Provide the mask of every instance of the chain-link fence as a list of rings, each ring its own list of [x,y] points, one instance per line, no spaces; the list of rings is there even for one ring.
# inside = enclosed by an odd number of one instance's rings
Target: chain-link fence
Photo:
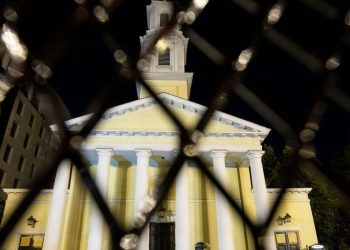
[[[140,56],[133,42],[128,41],[131,29],[139,29],[134,24],[138,19],[138,15],[144,12],[144,3],[108,0],[92,1],[4,1],[0,2],[2,31],[2,38],[7,50],[11,55],[11,70],[4,72],[5,80],[10,88],[23,82],[29,82],[35,86],[37,94],[46,96],[46,115],[55,110],[54,121],[59,128],[61,139],[55,153],[50,156],[45,173],[35,180],[30,191],[1,230],[0,245],[4,241],[25,211],[46,184],[47,180],[53,177],[62,158],[70,158],[102,213],[112,235],[113,249],[120,249],[120,242],[125,235],[132,233],[139,235],[157,209],[158,205],[151,209],[143,226],[126,230],[118,224],[101,195],[87,168],[85,161],[79,150],[80,144],[89,134],[108,107],[125,101],[136,81],[143,85],[177,127],[180,135],[180,149],[166,176],[157,186],[157,205],[163,200],[185,161],[192,160],[211,182],[217,187],[248,226],[254,237],[256,248],[260,249],[258,238],[263,235],[273,219],[285,192],[295,178],[296,168],[314,180],[327,186],[339,200],[338,206],[346,212],[350,209],[349,183],[332,175],[320,163],[316,155],[317,147],[325,142],[317,143],[317,135],[322,120],[333,106],[342,111],[344,120],[333,122],[348,124],[350,105],[348,81],[350,30],[350,4],[346,1],[306,0],[284,1],[224,0],[208,2],[202,1],[174,1],[174,14],[151,45]],[[255,113],[279,135],[284,145],[295,149],[291,166],[283,171],[283,187],[265,223],[255,225],[209,170],[202,159],[187,150],[197,148],[193,134],[204,131],[216,110],[235,111],[235,101],[248,104],[242,112]],[[208,107],[195,127],[189,131],[145,82],[139,67],[147,59],[157,42],[179,23],[192,44],[190,54],[200,54],[199,58],[208,57],[207,63],[189,62],[189,69],[209,69],[212,74],[209,78],[212,84],[193,86],[193,91],[202,87],[204,94],[192,97],[194,101],[205,103]],[[109,70],[100,79],[102,87],[98,96],[88,96],[89,103],[79,102],[78,107],[92,107],[94,113],[80,131],[72,132],[63,124],[66,117],[65,108],[51,90],[52,73],[56,75],[71,53],[81,45],[88,57],[90,46],[84,47],[85,39],[97,39],[103,48],[103,53],[110,54],[108,66],[98,70]],[[112,61],[114,51],[119,51],[121,56]],[[80,95],[85,95],[81,84],[77,89]],[[55,81],[64,81],[69,79],[57,77]],[[71,78],[76,80],[73,68]],[[198,80],[204,80],[199,73]],[[89,71],[84,73],[89,78]]]

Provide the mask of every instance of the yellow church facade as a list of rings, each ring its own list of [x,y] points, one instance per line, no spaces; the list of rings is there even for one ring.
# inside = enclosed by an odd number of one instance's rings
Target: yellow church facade
[[[131,226],[137,213],[137,202],[143,202],[154,193],[155,183],[167,170],[178,151],[178,131],[151,97],[148,97],[108,110],[83,146],[83,153],[91,164],[90,169],[98,184],[110,208],[119,222],[126,227]],[[69,161],[63,161],[55,181],[54,189],[61,186],[64,196],[55,196],[55,190],[43,190],[4,244],[3,249],[20,249],[21,239],[21,235],[42,236],[38,243],[44,245],[51,230],[56,243],[45,249],[109,249],[109,233],[104,224],[98,229],[96,221],[102,221],[92,202],[87,190],[81,182],[75,168],[71,170]],[[255,249],[248,229],[240,217],[236,215],[222,199],[213,186],[192,162],[187,162],[162,206],[166,213],[163,219],[157,217],[149,224],[175,222],[175,249],[194,249],[194,244],[198,242],[208,243],[211,249]],[[251,170],[256,159],[261,162],[261,141],[268,132],[266,128],[241,120],[223,113],[217,112],[214,119],[198,143],[199,155],[204,159],[210,170],[215,173],[235,200],[253,221],[258,221],[258,215],[263,207],[256,207],[257,198],[254,194],[254,182],[251,177],[255,172]],[[310,189],[295,188],[288,190],[285,198],[270,229],[270,247],[277,249],[277,241],[290,235],[291,244],[297,243],[301,250],[317,242],[317,238],[308,197]],[[188,128],[193,127],[205,108],[199,105],[169,94],[158,95]],[[19,189],[5,189],[9,196],[5,208],[4,222],[27,191]],[[265,188],[268,208],[280,190]],[[72,128],[81,126],[88,116],[67,121],[67,125]],[[137,249],[149,249],[150,232],[148,228],[146,237],[140,239],[144,246]],[[231,242],[230,246],[220,247],[220,237],[228,231],[227,237]],[[276,218],[291,215],[291,221],[280,225]],[[27,225],[27,220],[32,215],[37,221],[34,227]],[[95,248],[90,247],[100,234],[100,245]],[[185,209],[182,213],[182,218],[177,219],[178,212]],[[225,168],[216,170],[221,161]],[[52,207],[55,202],[60,204],[62,212],[56,206]],[[141,176],[136,172],[146,166]],[[185,232],[176,230],[186,225]],[[50,219],[50,212],[59,218]],[[223,216],[223,221],[221,226],[219,216]],[[258,164],[253,167],[262,167]],[[181,248],[176,247],[181,244]]]
[[[90,165],[90,172],[95,179],[101,193],[118,222],[126,228],[131,227],[146,206],[152,203],[156,184],[168,170],[179,151],[179,132],[158,104],[139,83],[137,89],[139,99],[107,110],[81,147],[81,151]],[[210,250],[255,250],[252,237],[246,224],[233,210],[219,192],[192,161],[187,161],[157,213],[153,217],[138,241],[137,250],[186,250],[195,249],[195,243],[205,242]],[[29,249],[60,250],[110,250],[110,237],[108,229],[87,190],[81,182],[77,171],[68,160],[63,160],[57,172],[53,189],[42,191],[25,214],[0,250],[25,250]],[[196,152],[219,180],[244,212],[256,223],[263,222],[280,190],[266,188],[261,157],[263,156],[262,143],[270,130],[264,127],[236,117],[217,111],[210,122],[205,132],[199,135]],[[178,26],[166,39],[166,49],[157,51],[152,54],[149,61],[143,63],[144,77],[165,104],[190,131],[195,126],[207,108],[189,100],[192,74],[184,72],[187,42]],[[311,190],[306,188],[294,188],[288,190],[280,207],[265,237],[266,249],[272,250],[289,249],[305,249],[318,242],[308,195]],[[172,8],[169,2],[153,1],[147,8],[149,30],[141,40],[141,49],[145,48],[171,14]],[[5,209],[3,223],[9,217],[16,206],[28,191],[23,189],[4,189],[8,196]],[[77,131],[89,120],[90,114],[65,122],[70,130]],[[30,217],[36,219],[32,225],[27,224]]]
[[[133,102],[109,109],[84,144],[82,151],[91,164],[90,169],[98,184],[107,203],[119,222],[127,228],[131,226],[138,210],[137,202],[141,203],[153,195],[156,181],[166,172],[178,151],[178,131],[151,97],[147,97]],[[6,242],[4,249],[18,249],[23,242],[21,235],[37,236],[37,244],[43,244],[48,240],[50,229],[54,229],[55,245],[50,245],[47,249],[109,249],[109,233],[105,225],[98,226],[102,220],[92,202],[87,190],[81,182],[75,168],[71,170],[69,161],[63,161],[53,188],[61,188],[61,197],[53,190],[43,190]],[[250,233],[240,217],[236,215],[222,199],[213,186],[193,163],[187,162],[163,205],[166,215],[163,220],[158,218],[150,223],[175,223],[175,249],[194,249],[195,242],[207,242],[211,249],[254,249]],[[211,171],[215,173],[235,200],[253,221],[258,221],[259,214],[267,203],[266,212],[278,193],[278,189],[265,189],[267,201],[257,208],[259,200],[254,192],[254,184],[259,185],[250,177],[255,173],[251,168],[261,168],[261,143],[269,130],[265,128],[217,111],[207,130],[198,141],[198,153],[206,163]],[[282,206],[279,210],[269,232],[271,249],[277,249],[279,239],[282,243],[289,234],[291,243],[296,242],[301,250],[317,242],[317,238],[308,197],[309,189],[288,189]],[[206,108],[173,95],[163,93],[158,95],[189,129],[194,126]],[[5,210],[5,220],[25,194],[27,190],[15,189],[7,189],[8,198]],[[72,129],[78,129],[89,117],[85,116],[68,121],[67,125]],[[220,247],[220,236],[225,236],[226,231],[230,232],[225,241],[230,240],[230,245]],[[149,249],[150,234],[148,228],[147,234],[140,249]],[[283,217],[288,214],[292,217],[290,222],[279,225],[278,216]],[[32,215],[37,221],[34,227],[27,225],[27,220]],[[93,241],[100,236],[99,245],[92,248]],[[182,218],[177,219],[177,212],[185,209],[182,213]],[[220,160],[225,168],[217,170]],[[58,218],[50,219],[50,212]],[[144,172],[138,173],[138,168],[144,168]],[[219,215],[224,217],[221,225]],[[52,198],[58,204],[51,203]],[[221,233],[220,225],[225,231]],[[176,247],[181,244],[181,248]]]

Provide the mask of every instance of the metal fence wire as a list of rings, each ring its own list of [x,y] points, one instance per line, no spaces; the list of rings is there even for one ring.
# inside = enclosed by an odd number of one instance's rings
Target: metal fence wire
[[[7,49],[11,56],[11,67],[4,72],[4,79],[11,88],[23,82],[33,84],[38,95],[46,96],[44,116],[48,116],[55,110],[55,122],[58,126],[61,140],[57,143],[57,150],[50,155],[45,172],[32,183],[32,187],[2,229],[0,239],[1,245],[34,199],[54,176],[61,159],[70,159],[100,210],[112,236],[112,249],[124,249],[120,243],[132,234],[140,235],[164,198],[185,162],[191,160],[219,190],[244,221],[254,237],[256,249],[263,249],[258,239],[262,237],[270,224],[287,188],[293,181],[297,168],[308,176],[330,186],[340,202],[339,206],[347,212],[350,207],[350,193],[349,184],[328,174],[317,159],[314,138],[322,119],[327,113],[327,105],[336,105],[346,112],[349,120],[350,98],[346,93],[348,77],[346,73],[349,59],[350,27],[350,3],[346,1],[306,0],[282,1],[226,0],[211,1],[206,5],[214,7],[232,5],[245,19],[247,23],[227,23],[219,18],[204,22],[207,30],[216,29],[217,39],[206,39],[205,31],[200,34],[196,29],[200,26],[194,19],[207,15],[204,1],[193,2],[188,0],[174,1],[174,14],[143,54],[138,55],[128,48],[123,33],[132,28],[132,20],[117,32],[109,20],[122,11],[126,3],[120,0],[99,0],[51,1],[49,5],[44,1],[3,0],[0,4],[2,32],[11,32],[11,41],[3,39]],[[179,151],[164,179],[157,184],[156,204],[146,215],[146,222],[127,230],[118,223],[105,202],[88,170],[88,164],[79,150],[81,144],[105,112],[117,99],[122,100],[130,86],[134,87],[136,81],[143,85],[176,126],[180,134]],[[228,193],[196,152],[198,133],[203,133],[216,110],[230,109],[230,99],[231,95],[237,95],[265,120],[283,138],[285,146],[295,148],[293,159],[295,164],[284,170],[284,183],[281,191],[264,223],[256,224],[242,211],[239,205]],[[215,95],[211,97],[207,108],[195,128],[188,130],[143,79],[140,66],[152,51],[158,40],[170,32],[176,24],[181,24],[183,31],[197,51],[209,58],[214,72],[219,72],[220,76],[215,82]],[[94,113],[80,131],[70,131],[65,124],[64,107],[50,89],[51,76],[56,67],[71,50],[78,33],[90,32],[99,37],[111,55],[118,51],[113,67],[113,77],[107,80],[102,93],[91,98],[89,105],[94,107]],[[303,126],[296,126],[289,121],[283,111],[270,107],[267,97],[255,95],[260,89],[253,90],[245,83],[254,76],[254,68],[263,66],[255,64],[260,60],[268,64],[270,55],[262,50],[266,45],[276,48],[290,59],[295,67],[299,67],[310,75],[310,84],[314,86],[313,96],[304,107],[301,116]],[[292,35],[302,26],[308,25],[324,30],[325,34],[322,41],[312,41],[312,34],[305,34],[302,41]],[[237,45],[230,53],[222,52],[220,32],[231,30],[236,32],[225,38],[227,47],[232,38],[237,41]],[[309,86],[297,85],[299,95],[308,92]],[[294,24],[279,22],[284,18],[292,15]],[[284,81],[293,76],[293,67],[285,76]],[[278,68],[266,74],[277,74]],[[307,13],[311,13],[310,20],[303,16]],[[46,19],[56,20],[46,25]],[[304,136],[306,130],[314,136]],[[244,37],[238,32],[245,29]],[[190,10],[194,14],[194,15],[186,15]],[[295,11],[301,14],[296,18]],[[137,4],[131,1],[130,5]]]

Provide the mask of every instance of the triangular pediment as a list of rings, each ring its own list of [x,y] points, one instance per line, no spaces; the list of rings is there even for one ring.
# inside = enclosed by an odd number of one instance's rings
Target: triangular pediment
[[[93,135],[98,131],[102,132],[110,131],[122,133],[136,132],[140,133],[153,132],[160,132],[164,133],[171,132],[176,132],[177,128],[168,116],[164,112],[160,106],[152,97],[148,97],[108,109],[102,117],[92,132]],[[230,115],[217,111],[214,115],[212,120],[206,130],[206,133],[226,133],[246,135],[256,135],[265,138],[270,130],[264,127]],[[190,129],[195,126],[207,108],[206,107],[190,101],[164,93],[158,95],[161,100],[170,108],[186,128]],[[66,122],[67,126],[72,130],[78,130],[87,122],[91,115],[84,116],[72,119]]]

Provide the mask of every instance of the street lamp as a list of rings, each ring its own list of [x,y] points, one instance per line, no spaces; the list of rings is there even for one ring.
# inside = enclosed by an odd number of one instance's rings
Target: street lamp
[[[309,250],[325,250],[325,246],[322,245],[318,243],[316,244],[315,244],[309,247]]]

